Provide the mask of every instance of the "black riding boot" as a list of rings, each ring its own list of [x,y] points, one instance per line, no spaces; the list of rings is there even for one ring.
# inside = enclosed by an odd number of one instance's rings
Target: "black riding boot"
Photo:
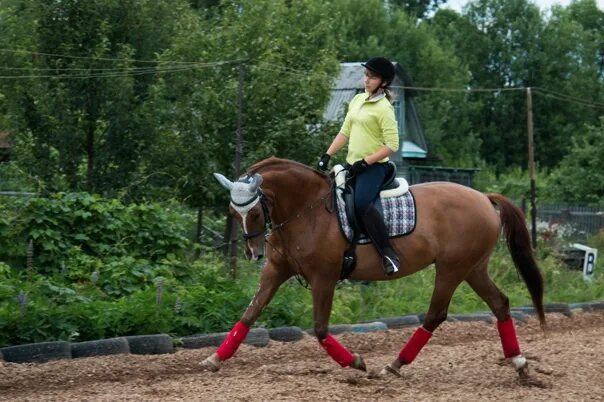
[[[400,260],[390,244],[388,230],[383,220],[383,217],[373,204],[372,204],[361,218],[366,234],[370,237],[379,254],[382,256],[384,269],[387,276],[398,272],[400,265]]]

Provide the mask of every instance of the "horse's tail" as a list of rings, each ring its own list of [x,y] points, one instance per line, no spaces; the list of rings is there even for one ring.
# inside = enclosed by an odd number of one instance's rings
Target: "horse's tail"
[[[545,318],[543,304],[543,297],[544,287],[543,278],[535,260],[528,231],[526,226],[523,212],[508,199],[500,194],[490,193],[487,196],[492,203],[499,206],[500,216],[507,242],[508,247],[515,265],[527,286],[540,321],[541,326],[545,331]]]

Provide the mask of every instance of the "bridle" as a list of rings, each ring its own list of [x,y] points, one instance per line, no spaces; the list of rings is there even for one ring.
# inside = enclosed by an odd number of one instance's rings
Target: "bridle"
[[[270,211],[268,205],[268,198],[260,188],[258,188],[255,194],[250,199],[240,203],[231,200],[232,205],[240,208],[247,207],[250,209],[254,207],[259,201],[263,210],[264,224],[263,229],[250,233],[243,233],[243,239],[247,241],[258,236],[263,235],[267,237],[272,233],[280,229],[288,223],[295,219],[302,217],[306,211],[314,208],[314,207],[328,199],[333,190],[333,182],[330,186],[330,190],[318,199],[305,206],[301,211],[273,227],[272,221],[270,217]],[[329,208],[326,207],[330,213]]]
[[[243,208],[250,210],[259,202],[263,211],[264,223],[264,227],[260,230],[250,233],[245,233],[245,228],[242,237],[246,242],[251,239],[263,235],[266,241],[272,249],[286,259],[292,259],[296,264],[298,273],[295,277],[301,285],[308,288],[308,284],[303,282],[303,277],[301,265],[296,258],[285,251],[280,251],[268,238],[272,233],[278,231],[288,223],[305,215],[306,211],[311,210],[329,198],[335,190],[335,180],[333,180],[328,191],[318,199],[306,205],[297,213],[278,224],[273,226],[270,216],[270,212],[268,204],[269,200],[259,186],[254,195],[244,202],[236,202],[231,199],[231,203],[235,210]],[[326,204],[326,208],[329,213],[334,212]]]
[[[251,210],[259,201],[262,208],[264,220],[264,225],[263,229],[252,233],[243,233],[243,237],[246,241],[261,235],[266,235],[267,227],[272,233],[272,223],[268,206],[268,199],[259,187],[255,194],[248,200],[242,203],[238,203],[232,200],[230,201],[234,206],[242,208],[248,206]]]

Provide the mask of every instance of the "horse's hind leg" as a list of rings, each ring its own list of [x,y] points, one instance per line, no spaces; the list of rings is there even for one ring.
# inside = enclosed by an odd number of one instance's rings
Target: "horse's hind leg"
[[[525,358],[522,356],[516,334],[514,323],[511,317],[508,297],[504,294],[499,289],[489,276],[487,270],[487,264],[485,263],[471,272],[466,279],[467,282],[471,287],[487,304],[497,319],[497,327],[500,337],[505,358],[509,358],[521,377],[525,377],[528,373],[528,366]]]
[[[287,270],[282,270],[269,261],[264,268],[261,277],[259,287],[254,297],[247,308],[241,319],[235,325],[215,353],[212,354],[201,363],[202,368],[211,371],[218,371],[220,367],[221,362],[231,357],[236,351],[247,335],[250,328],[256,320],[264,308],[270,301],[282,283],[293,275]]]
[[[385,367],[380,374],[393,374],[398,375],[399,370],[402,365],[407,365],[414,361],[421,350],[431,338],[433,332],[440,324],[446,320],[448,311],[449,304],[454,292],[463,279],[455,270],[436,266],[437,270],[435,283],[429,309],[424,319],[423,325],[416,329],[416,330],[406,343],[395,360],[390,364]]]

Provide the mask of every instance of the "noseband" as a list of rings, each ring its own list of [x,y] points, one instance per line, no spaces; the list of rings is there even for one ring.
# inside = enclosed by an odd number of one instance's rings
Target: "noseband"
[[[265,235],[267,230],[272,230],[272,222],[270,216],[268,205],[267,198],[262,191],[258,188],[257,192],[253,197],[246,201],[242,203],[237,203],[231,199],[231,202],[234,206],[242,208],[243,207],[249,206],[250,210],[258,202],[260,202],[263,211],[264,223],[264,229],[251,233],[243,233],[243,237],[246,241],[261,235]]]

